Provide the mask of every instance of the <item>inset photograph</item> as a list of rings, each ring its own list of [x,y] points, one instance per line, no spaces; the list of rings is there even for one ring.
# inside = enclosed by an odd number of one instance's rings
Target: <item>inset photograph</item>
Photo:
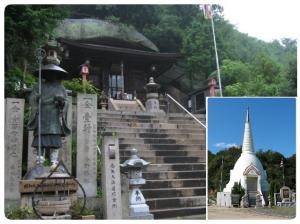
[[[296,98],[263,98],[208,98],[207,103],[208,138],[207,142],[208,154],[208,219],[216,219],[220,220],[233,219],[290,219],[295,218],[296,214],[296,104]]]

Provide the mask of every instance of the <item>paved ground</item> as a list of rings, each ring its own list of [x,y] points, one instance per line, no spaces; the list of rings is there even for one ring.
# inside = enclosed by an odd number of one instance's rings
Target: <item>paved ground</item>
[[[208,219],[229,220],[237,219],[250,220],[271,220],[278,219],[276,220],[285,219],[289,219],[288,217],[278,216],[271,214],[259,212],[257,211],[253,208],[228,208],[212,206],[208,206]]]

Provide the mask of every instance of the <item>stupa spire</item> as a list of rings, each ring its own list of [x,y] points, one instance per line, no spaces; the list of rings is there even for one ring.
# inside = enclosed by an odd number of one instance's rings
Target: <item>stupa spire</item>
[[[244,133],[243,143],[242,150],[243,153],[254,153],[253,141],[252,136],[251,130],[250,117],[249,106],[247,109],[246,115],[246,119]]]

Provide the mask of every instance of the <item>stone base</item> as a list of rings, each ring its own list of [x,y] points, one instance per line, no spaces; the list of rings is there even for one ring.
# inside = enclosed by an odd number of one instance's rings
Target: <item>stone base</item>
[[[148,220],[153,220],[154,218],[153,214],[148,214],[150,213],[146,214],[139,214],[141,215],[138,214],[134,216],[130,216],[127,218],[131,219],[135,219]]]
[[[49,220],[64,220],[71,219],[71,215],[67,214],[63,215],[51,216],[42,216],[41,215],[42,219]]]
[[[145,204],[137,204],[135,205],[129,205],[129,217],[130,219],[134,217],[148,217],[146,216],[150,215],[149,210],[149,206]]]
[[[296,202],[277,202],[277,206],[282,207],[295,207],[296,206]]]

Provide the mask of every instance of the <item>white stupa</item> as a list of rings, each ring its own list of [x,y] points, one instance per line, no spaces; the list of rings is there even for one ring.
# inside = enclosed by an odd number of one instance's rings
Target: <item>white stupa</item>
[[[249,109],[247,109],[247,113],[246,118],[244,134],[242,150],[242,154],[235,164],[234,168],[230,172],[230,180],[222,192],[231,192],[232,187],[233,187],[235,182],[241,183],[241,185],[249,195],[259,193],[264,195],[268,192],[268,188],[267,175],[259,159],[255,156],[251,130]]]

